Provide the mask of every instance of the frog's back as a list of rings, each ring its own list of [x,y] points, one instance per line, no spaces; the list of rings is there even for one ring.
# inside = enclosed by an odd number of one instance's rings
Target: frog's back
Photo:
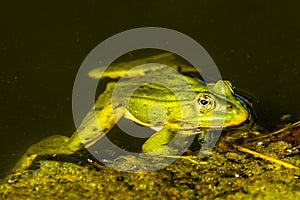
[[[123,77],[140,77],[150,72],[156,71],[161,69],[161,65],[165,65],[172,68],[177,71],[183,73],[199,73],[196,69],[190,65],[185,64],[179,61],[178,57],[174,54],[170,53],[165,53],[143,58],[128,62],[124,62],[118,63],[114,65],[110,65],[109,67],[100,67],[90,71],[88,75],[92,78],[97,79],[108,77],[107,78],[115,79]],[[144,68],[136,67],[145,64],[149,64],[152,63],[149,67]]]

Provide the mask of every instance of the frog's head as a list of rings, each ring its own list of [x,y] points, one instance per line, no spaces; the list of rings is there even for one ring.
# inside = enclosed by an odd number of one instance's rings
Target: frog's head
[[[231,127],[240,125],[248,121],[251,117],[250,111],[245,102],[245,99],[238,95],[234,93],[232,85],[229,81],[223,81],[221,80],[216,83],[207,84],[207,89],[198,93],[196,99],[196,108],[199,113],[199,122],[201,127],[212,127],[210,128],[219,127]]]

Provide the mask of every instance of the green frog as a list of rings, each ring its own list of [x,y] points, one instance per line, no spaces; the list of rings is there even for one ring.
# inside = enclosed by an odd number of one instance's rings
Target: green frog
[[[149,57],[141,60],[123,63],[112,66],[104,71],[97,69],[90,72],[89,76],[93,78],[109,78],[106,88],[99,96],[91,110],[84,119],[81,125],[70,138],[63,136],[57,135],[49,137],[30,147],[14,168],[13,172],[20,172],[28,168],[35,159],[40,155],[50,156],[60,154],[65,155],[74,154],[84,148],[88,148],[111,131],[121,118],[124,117],[140,125],[150,127],[156,131],[153,135],[146,140],[142,147],[142,152],[146,153],[171,154],[177,149],[168,145],[177,134],[187,136],[205,133],[208,128],[225,128],[238,126],[249,120],[251,114],[245,103],[245,99],[235,93],[232,84],[228,81],[219,80],[215,83],[206,83],[190,74],[197,72],[194,67],[184,64],[178,64],[176,59],[173,54],[168,53]],[[148,63],[148,64],[137,67],[137,65]]]

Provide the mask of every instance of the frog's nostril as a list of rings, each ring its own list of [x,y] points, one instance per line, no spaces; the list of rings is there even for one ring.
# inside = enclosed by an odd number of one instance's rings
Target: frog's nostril
[[[229,105],[225,108],[228,110],[232,110],[233,108],[233,106],[231,105]]]

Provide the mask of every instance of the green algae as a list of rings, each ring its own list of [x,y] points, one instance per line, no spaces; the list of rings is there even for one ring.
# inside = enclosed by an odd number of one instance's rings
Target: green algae
[[[117,171],[95,162],[90,161],[94,159],[86,152],[73,156],[38,160],[32,170],[16,175],[10,176],[9,182],[0,185],[0,199],[7,199],[133,199],[298,199],[300,195],[300,169],[291,169],[238,150],[234,145],[242,146],[256,152],[291,164],[296,167],[300,167],[299,145],[298,141],[299,133],[299,124],[294,125],[288,124],[281,127],[283,131],[275,134],[273,132],[262,134],[255,127],[243,133],[235,134],[228,133],[221,138],[218,144],[207,157],[200,159],[197,155],[197,151],[189,151],[185,154],[187,159],[180,159],[160,170],[149,172],[141,172],[144,166],[135,167],[134,158],[120,162],[112,163],[130,169],[137,173],[121,172]]]

